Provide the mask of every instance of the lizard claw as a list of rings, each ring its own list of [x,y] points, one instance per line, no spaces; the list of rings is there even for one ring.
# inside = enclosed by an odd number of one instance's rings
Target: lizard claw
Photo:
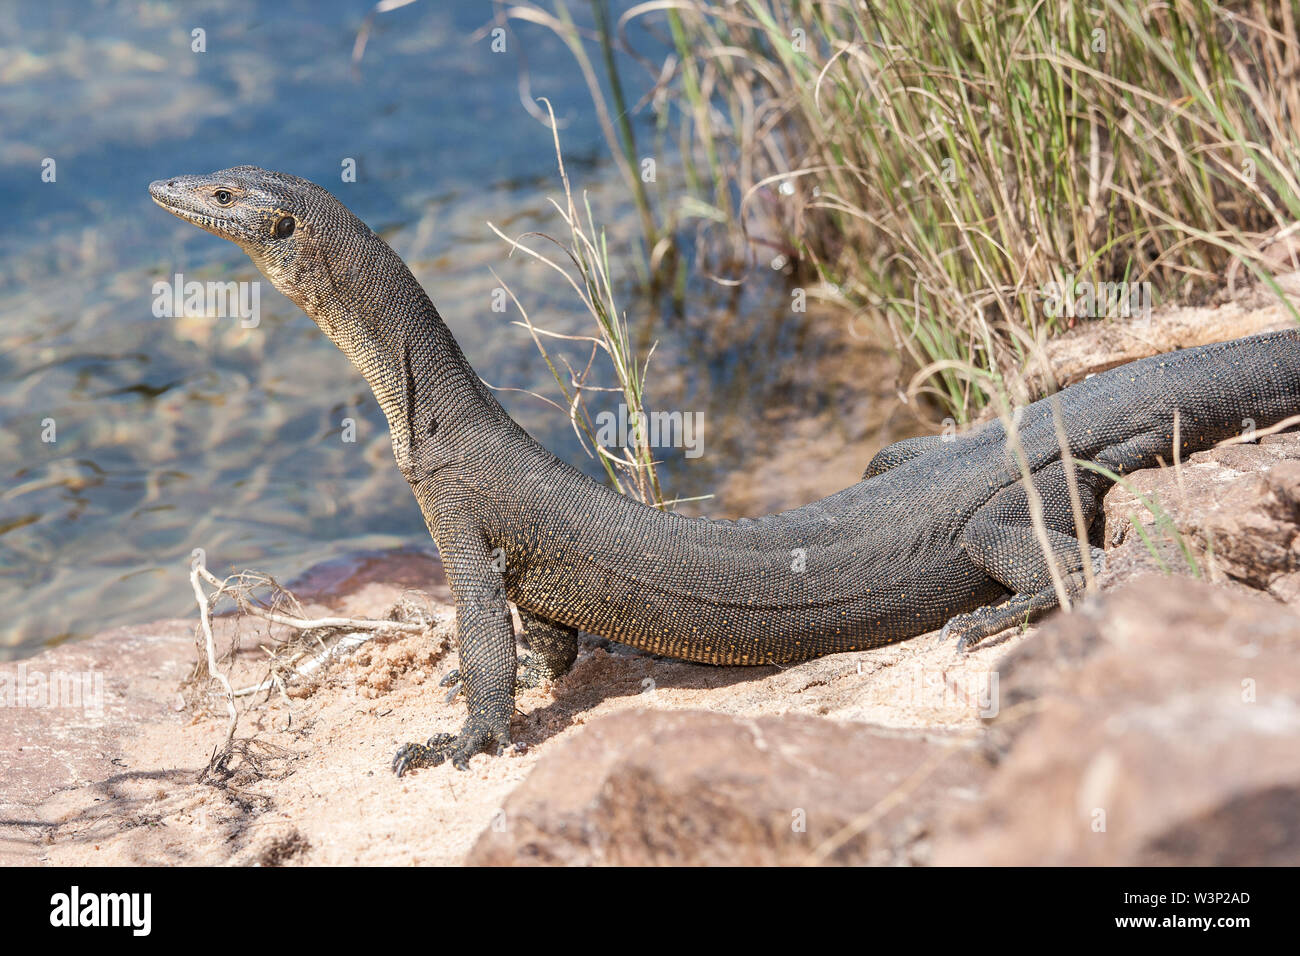
[[[494,730],[486,725],[469,721],[458,734],[437,734],[429,738],[425,744],[408,743],[397,751],[392,764],[393,771],[399,777],[409,770],[424,767],[435,767],[449,760],[458,770],[468,770],[469,759],[475,755],[487,751],[494,741],[503,752],[511,743],[508,729]]]
[[[961,633],[961,622],[956,629],[960,635],[956,643],[955,649],[958,655],[968,653],[978,644],[978,640],[972,640],[972,635],[967,633]],[[939,640],[941,644],[949,640],[954,630],[953,623],[958,618],[954,618],[945,624],[940,633]]]
[[[463,690],[463,685],[460,674],[459,669],[457,668],[452,670],[439,682],[439,686],[452,688],[445,699],[447,703],[452,702]]]
[[[987,635],[988,620],[995,608],[983,607],[975,611],[954,616],[946,622],[940,634],[940,641],[945,642],[953,636],[957,636],[956,650],[959,655],[972,651]]]

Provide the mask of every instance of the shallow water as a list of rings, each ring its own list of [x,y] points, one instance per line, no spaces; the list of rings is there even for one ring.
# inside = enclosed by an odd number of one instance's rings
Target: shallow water
[[[191,612],[186,563],[196,547],[215,571],[254,566],[284,579],[341,550],[428,543],[419,511],[392,461],[384,420],[361,378],[298,309],[262,281],[260,325],[248,330],[234,317],[155,318],[153,284],[181,272],[187,279],[255,281],[255,268],[238,249],[172,218],[148,200],[151,179],[248,163],[294,172],[326,185],[393,245],[424,284],[480,374],[491,383],[555,394],[554,383],[515,314],[491,311],[496,270],[540,325],[563,332],[586,328],[577,303],[553,273],[513,256],[485,224],[489,219],[509,234],[561,228],[546,198],[559,195],[550,132],[526,114],[519,101],[517,49],[526,48],[532,93],[554,101],[572,176],[608,229],[612,259],[631,261],[637,219],[605,150],[579,73],[563,44],[541,28],[516,25],[503,55],[471,37],[492,15],[489,5],[417,3],[377,18],[359,74],[349,64],[354,38],[370,4],[334,2],[103,3],[8,6],[0,13],[0,201],[6,223],[0,242],[0,598],[8,611],[0,631],[0,659],[108,626]],[[910,417],[891,409],[892,363],[828,319],[791,313],[788,289],[760,271],[737,297],[693,279],[685,319],[622,288],[631,322],[645,340],[660,342],[652,363],[652,407],[701,412],[706,440],[698,459],[667,448],[663,475],[672,494],[719,496],[694,510],[722,514],[799,504],[863,465],[862,450],[914,431]],[[521,392],[504,392],[504,405],[553,451],[598,476],[561,414]],[[857,449],[839,469],[825,467],[826,446]],[[206,53],[190,51],[195,27],[206,29]],[[341,182],[341,163],[356,159],[357,182]],[[55,159],[56,181],[41,182],[45,158]],[[346,419],[355,421],[356,442],[344,441]]]

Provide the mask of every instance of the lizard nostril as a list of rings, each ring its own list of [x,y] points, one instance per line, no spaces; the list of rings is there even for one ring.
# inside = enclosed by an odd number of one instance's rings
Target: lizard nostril
[[[167,186],[169,187],[173,187],[174,185],[174,181],[168,181]]]

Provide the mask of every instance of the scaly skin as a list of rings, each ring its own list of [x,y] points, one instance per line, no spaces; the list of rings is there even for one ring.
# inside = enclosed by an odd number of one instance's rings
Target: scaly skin
[[[967,643],[1041,615],[1057,604],[1046,559],[1030,523],[1026,493],[999,422],[959,437],[908,440],[877,454],[861,482],[806,507],[750,520],[693,519],[646,507],[600,485],[551,455],[511,419],[473,371],[437,311],[397,254],[326,191],[304,179],[247,166],[152,183],[154,201],[181,218],[241,246],[267,278],[306,312],[365,376],[388,420],[396,464],[409,482],[443,559],[456,603],[460,664],[457,677],[467,699],[468,719],[461,732],[402,747],[393,762],[396,772],[449,760],[462,770],[474,753],[509,744],[518,662],[508,600],[519,606],[532,655],[520,686],[564,673],[573,662],[579,629],[667,656],[709,664],[782,664],[900,641],[944,626]],[[1042,501],[1050,548],[1070,592],[1081,587],[1083,567],[1050,403],[1056,402],[1073,457],[1122,473],[1171,460],[1174,409],[1179,409],[1183,457],[1254,424],[1264,428],[1300,407],[1300,333],[1288,331],[1158,356],[1102,373],[1022,410],[1020,438]],[[1090,524],[1109,481],[1093,471],[1076,471],[1084,517]]]

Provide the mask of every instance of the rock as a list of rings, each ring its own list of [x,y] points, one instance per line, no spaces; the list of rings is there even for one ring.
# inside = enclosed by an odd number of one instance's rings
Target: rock
[[[161,621],[145,626],[116,628],[80,642],[64,644],[22,661],[0,663],[0,840],[0,864],[29,864],[39,859],[45,822],[32,809],[60,791],[127,778],[138,770],[120,760],[119,738],[133,734],[140,725],[157,720],[179,726],[181,705],[179,686],[194,661],[193,624],[181,621]],[[156,775],[161,784],[166,778],[166,767]]]
[[[601,865],[765,865],[815,862],[893,864],[923,861],[930,822],[939,810],[967,802],[987,772],[987,764],[961,739],[907,734],[801,716],[764,717],[742,720],[700,711],[622,713],[596,721],[542,759],[509,799],[495,822],[481,835],[466,861],[474,864]]]
[[[1063,386],[1081,381],[1089,375],[1161,352],[1204,345],[1292,327],[1295,319],[1273,292],[1253,287],[1237,294],[1233,300],[1215,306],[1162,308],[1146,316],[1081,321],[1078,326],[1050,339],[1045,343],[1044,352],[1057,384]],[[1292,302],[1300,302],[1300,273],[1287,273],[1277,277],[1279,286]],[[1031,365],[1027,372],[1036,393],[1041,390],[1041,374]]]
[[[1019,645],[1001,665],[1003,705],[991,728],[1011,744],[978,804],[949,818],[934,850],[939,864],[1047,865],[1275,865],[1300,863],[1300,615],[1264,597],[1179,578],[1146,576],[1043,625],[1036,640]]]
[[[1148,546],[1134,530],[1139,526],[1159,550],[1166,566],[1184,572],[1191,570],[1182,551],[1185,545],[1199,568],[1213,580],[1226,578],[1262,590],[1287,603],[1300,598],[1300,434],[1265,436],[1259,444],[1238,444],[1196,453],[1178,468],[1150,469],[1133,473],[1108,493],[1103,506],[1106,546],[1122,545],[1131,551],[1148,552]],[[1155,504],[1168,520],[1158,521],[1142,500]],[[1154,562],[1139,556],[1132,566],[1150,570]],[[1124,565],[1124,556],[1114,554],[1117,569]]]
[[[374,550],[352,551],[314,565],[288,583],[287,587],[302,601],[319,604],[333,612],[358,616],[375,613],[367,608],[392,606],[404,593],[413,592],[425,595],[435,603],[451,603],[451,593],[437,551],[430,546]]]

